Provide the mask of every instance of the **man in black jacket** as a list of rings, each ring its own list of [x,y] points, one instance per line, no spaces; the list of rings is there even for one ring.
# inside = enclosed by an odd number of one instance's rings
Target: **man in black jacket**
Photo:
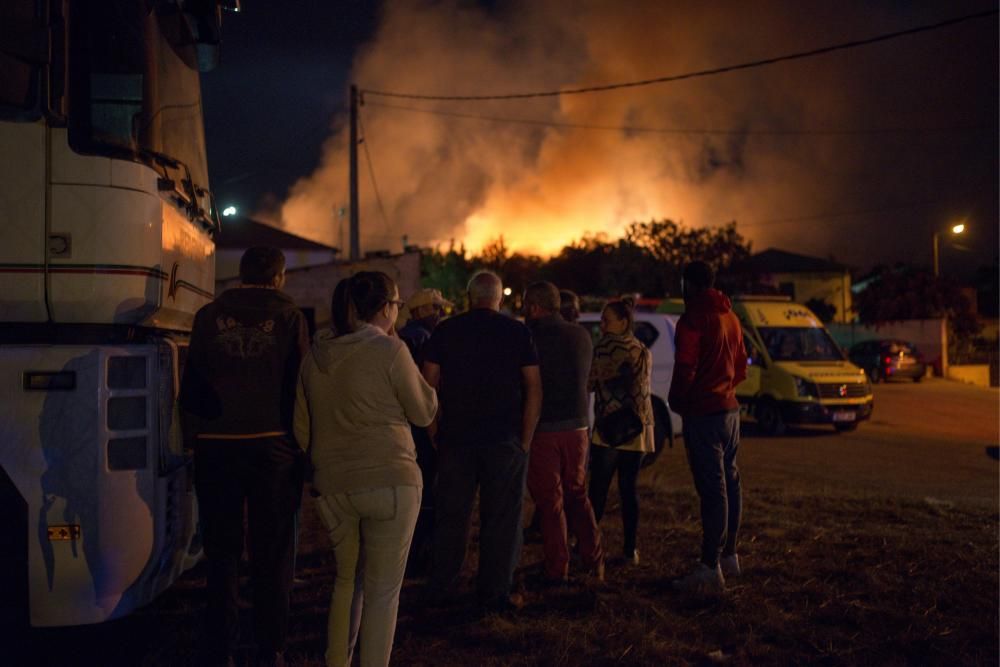
[[[524,298],[526,320],[538,352],[542,385],[542,403],[541,416],[531,444],[527,480],[529,490],[535,503],[543,540],[545,578],[550,582],[564,581],[568,577],[569,557],[567,530],[576,536],[584,566],[599,578],[603,578],[603,553],[600,534],[585,486],[589,417],[587,383],[593,352],[591,337],[583,327],[565,321],[559,313],[561,297],[557,287],[548,281],[529,285]]]
[[[249,248],[240,262],[241,287],[228,290],[196,313],[179,401],[185,416],[185,438],[195,451],[195,481],[205,553],[208,561],[207,612],[200,658],[203,664],[230,664],[238,634],[239,564],[244,544],[244,507],[246,503],[253,593],[255,635],[260,665],[282,665],[287,628],[294,553],[294,517],[301,498],[303,463],[301,452],[292,439],[292,418],[299,365],[308,347],[308,328],[303,314],[280,288],[284,285],[285,261],[281,251],[273,248]]]

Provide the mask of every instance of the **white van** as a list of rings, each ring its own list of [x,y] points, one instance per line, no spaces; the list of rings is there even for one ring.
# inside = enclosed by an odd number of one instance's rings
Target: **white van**
[[[654,429],[656,450],[655,455],[660,452],[664,444],[673,447],[674,435],[681,432],[681,417],[669,410],[667,399],[674,367],[674,344],[675,328],[680,315],[659,313],[634,312],[635,323],[634,334],[652,353],[652,373],[651,386],[652,400],[655,423]],[[580,314],[579,323],[591,333],[595,344],[600,337],[600,313],[589,312]],[[645,456],[644,465],[651,463],[657,456]]]

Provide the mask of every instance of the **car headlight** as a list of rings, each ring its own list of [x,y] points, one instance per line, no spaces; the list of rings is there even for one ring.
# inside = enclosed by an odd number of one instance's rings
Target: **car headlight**
[[[797,377],[793,377],[795,384],[796,392],[799,397],[810,397],[818,399],[819,397],[819,393],[817,385],[811,381],[803,378]]]

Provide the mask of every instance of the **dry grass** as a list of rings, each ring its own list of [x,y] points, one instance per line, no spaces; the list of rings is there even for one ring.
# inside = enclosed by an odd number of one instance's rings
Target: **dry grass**
[[[446,609],[425,609],[419,605],[419,581],[407,581],[402,598],[393,664],[417,666],[747,664],[958,664],[977,665],[998,663],[998,514],[978,508],[826,492],[814,495],[786,494],[777,478],[747,489],[741,556],[746,573],[720,598],[674,594],[668,582],[692,566],[700,538],[696,496],[688,490],[662,490],[656,468],[643,474],[640,538],[642,566],[608,568],[607,584],[541,592],[532,584],[541,560],[540,544],[526,544],[518,577],[528,605],[515,617],[478,617],[470,598]],[[19,638],[27,664],[180,665],[189,663],[198,631],[202,580],[197,569],[149,608],[121,621],[97,627],[33,632]],[[333,579],[332,553],[307,500],[298,575],[307,582],[294,591],[289,664],[304,667],[322,665],[327,602]],[[621,547],[621,524],[616,507],[610,507],[603,526],[611,555]]]

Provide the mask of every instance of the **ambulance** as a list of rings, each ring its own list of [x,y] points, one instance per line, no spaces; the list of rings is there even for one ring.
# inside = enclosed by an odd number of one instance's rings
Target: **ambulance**
[[[855,430],[861,422],[870,418],[873,410],[872,387],[864,371],[850,362],[816,316],[805,306],[792,302],[786,297],[747,296],[733,299],[733,310],[742,323],[748,359],[747,378],[736,389],[742,413],[755,419],[760,429],[771,436],[783,433],[789,424],[830,424],[839,432]]]

